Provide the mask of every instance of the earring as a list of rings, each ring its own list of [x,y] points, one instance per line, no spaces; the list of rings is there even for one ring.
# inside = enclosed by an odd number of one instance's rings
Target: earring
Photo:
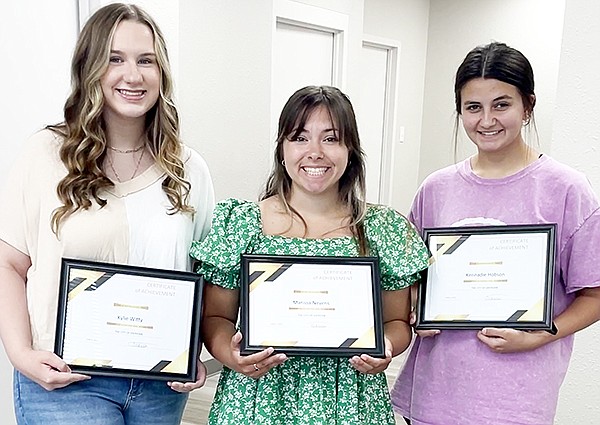
[[[283,161],[282,159],[281,164],[281,165],[285,167],[286,164],[284,159]]]

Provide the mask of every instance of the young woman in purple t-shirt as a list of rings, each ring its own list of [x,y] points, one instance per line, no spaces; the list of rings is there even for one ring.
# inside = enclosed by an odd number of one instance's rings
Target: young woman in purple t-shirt
[[[414,425],[551,425],[555,414],[559,390],[567,370],[573,343],[573,334],[600,319],[600,271],[595,263],[600,249],[600,207],[598,200],[585,176],[541,153],[524,141],[521,131],[532,123],[535,101],[533,72],[530,63],[522,53],[502,43],[493,43],[472,49],[456,72],[455,87],[456,111],[468,136],[477,148],[477,153],[466,160],[433,173],[423,183],[416,194],[409,217],[417,228],[480,225],[556,223],[556,268],[554,278],[554,322],[558,330],[555,335],[544,331],[527,332],[513,329],[486,328],[479,330],[420,331],[392,391],[392,400],[396,410]]]

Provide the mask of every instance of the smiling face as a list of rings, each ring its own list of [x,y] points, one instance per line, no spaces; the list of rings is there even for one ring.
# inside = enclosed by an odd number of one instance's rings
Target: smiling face
[[[146,114],[155,104],[159,96],[160,82],[160,72],[157,62],[154,47],[154,39],[152,31],[149,27],[136,21],[126,20],[119,23],[115,31],[111,47],[108,67],[101,79],[101,86],[104,98],[104,117],[108,124],[112,120],[143,120]]]
[[[495,79],[475,78],[466,83],[461,90],[461,117],[464,128],[468,136],[477,146],[479,153],[499,153],[508,152],[513,148],[523,143],[521,132],[524,120],[529,116],[525,108],[521,94],[515,86]]]
[[[286,138],[283,143],[283,155],[286,171],[291,179],[291,192],[301,191],[307,194],[320,194],[330,193],[337,197],[339,181],[347,168],[349,151],[343,141],[339,139],[339,129],[333,121],[326,107],[320,106],[311,113],[302,129],[295,129]]]

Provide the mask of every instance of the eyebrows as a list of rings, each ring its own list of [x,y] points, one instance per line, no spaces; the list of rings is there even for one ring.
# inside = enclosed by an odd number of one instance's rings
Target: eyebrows
[[[497,102],[503,100],[513,100],[513,97],[507,94],[505,94],[492,99],[492,103]],[[472,100],[466,99],[463,103],[465,105],[476,104],[480,104],[484,102],[482,102],[478,100]]]
[[[143,52],[137,55],[139,57],[156,57],[156,54],[153,52],[155,51],[150,51],[146,52]],[[127,53],[121,50],[115,49],[111,49],[110,52],[110,54],[114,54],[124,56],[128,55],[127,54]]]
[[[304,132],[310,133],[310,131],[305,128],[297,127],[293,129],[292,128],[291,134],[295,134],[306,133]],[[326,128],[321,131],[321,133],[336,132],[340,131],[336,128],[332,127],[330,128]]]

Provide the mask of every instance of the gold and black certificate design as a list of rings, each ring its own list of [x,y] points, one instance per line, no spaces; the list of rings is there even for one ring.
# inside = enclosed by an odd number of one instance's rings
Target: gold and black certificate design
[[[242,353],[251,353],[270,347],[290,355],[315,355],[348,356],[365,353],[375,356],[384,356],[378,262],[377,258],[279,256],[257,255],[242,255],[241,304]]]
[[[487,326],[532,329],[552,330],[552,301],[555,254],[555,224],[542,225],[523,225],[424,229],[424,238],[431,254],[430,263],[419,289],[418,316],[416,327],[422,329],[464,328],[476,329]]]
[[[196,379],[199,338],[199,327],[202,292],[202,276],[192,273],[67,259],[63,259],[62,265],[55,352],[65,360],[73,370],[88,374],[111,375],[169,380],[192,381]]]

